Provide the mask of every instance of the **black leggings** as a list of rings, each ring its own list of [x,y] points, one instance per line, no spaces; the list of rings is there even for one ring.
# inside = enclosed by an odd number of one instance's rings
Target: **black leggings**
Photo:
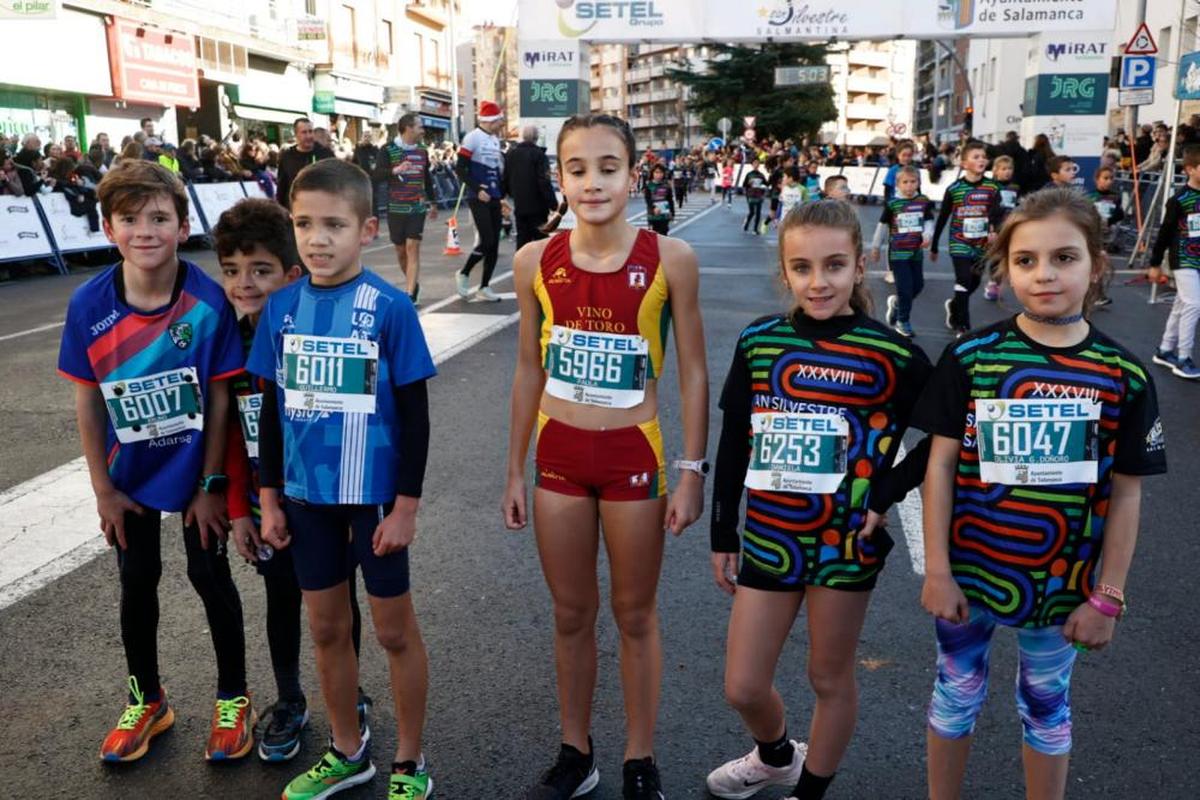
[[[142,516],[128,511],[125,516],[126,550],[116,549],[121,585],[120,620],[129,673],[137,679],[140,688],[149,698],[157,695],[160,684],[157,648],[159,614],[158,585],[162,572],[161,549],[161,513],[148,508]],[[217,660],[217,692],[236,696],[246,693],[245,644],[240,597],[231,576],[225,545],[211,536],[208,550],[201,548],[198,528],[193,525],[184,527],[183,537],[187,559],[187,576],[203,602]]]
[[[272,667],[277,687],[278,699],[284,702],[297,702],[305,699],[300,680],[300,662],[302,595],[292,563],[290,550],[276,552],[269,567],[262,570],[265,584],[267,612],[266,629]],[[356,594],[356,576],[351,572],[349,584],[352,618],[352,638],[356,655],[360,653],[361,637],[361,614]]]
[[[969,297],[978,287],[981,281],[983,266],[982,259],[970,256],[951,256],[956,280],[951,305],[951,325],[957,330],[969,330],[971,327],[969,309]]]
[[[653,220],[649,221],[649,227],[657,233],[664,236],[669,236],[670,219],[661,219],[659,220]]]
[[[748,203],[748,211],[746,219],[743,226],[743,230],[752,230],[757,233],[761,222],[762,200],[750,200]],[[754,227],[750,229],[751,218],[754,222]]]
[[[485,204],[477,199],[468,200],[470,210],[478,235],[478,243],[472,251],[461,271],[462,275],[469,276],[475,264],[482,260],[484,267],[480,288],[488,287],[498,260],[501,221],[502,217],[500,201],[496,198]]]

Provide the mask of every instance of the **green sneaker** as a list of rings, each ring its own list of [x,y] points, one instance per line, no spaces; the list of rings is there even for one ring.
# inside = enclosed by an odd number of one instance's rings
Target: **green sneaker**
[[[282,795],[282,800],[321,800],[336,793],[371,780],[376,770],[369,757],[365,757],[359,762],[352,762],[331,747],[317,764],[306,772],[293,779],[285,789]]]
[[[426,768],[420,767],[411,775],[406,773],[392,772],[389,779],[387,800],[429,800],[433,795],[433,781]]]

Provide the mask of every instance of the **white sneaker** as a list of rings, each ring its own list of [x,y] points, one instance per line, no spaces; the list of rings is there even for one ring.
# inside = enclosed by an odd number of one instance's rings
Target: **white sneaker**
[[[887,296],[885,319],[886,324],[890,327],[895,327],[898,313],[898,297],[894,294]]]
[[[947,299],[944,304],[945,312],[945,325],[948,329],[953,330],[955,329],[952,321],[953,319],[952,305],[953,301],[952,299]]]
[[[885,283],[890,284],[895,284],[895,279],[893,271],[889,269],[885,272],[884,277]]]
[[[706,780],[708,789],[714,796],[731,800],[745,800],[768,786],[783,785],[793,786],[799,779],[807,750],[806,744],[791,740],[794,752],[791,764],[781,768],[772,767],[763,763],[756,747],[743,757],[727,762],[710,773]]]
[[[463,298],[470,298],[469,280],[469,276],[461,273],[456,273],[455,279],[456,281],[456,287],[458,295]]]
[[[481,287],[475,295],[481,300],[493,302],[498,302],[503,299],[489,287]]]

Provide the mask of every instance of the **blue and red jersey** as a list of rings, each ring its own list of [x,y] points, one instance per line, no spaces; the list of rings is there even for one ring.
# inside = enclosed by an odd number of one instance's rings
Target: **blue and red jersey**
[[[241,371],[243,360],[234,314],[220,286],[193,264],[183,260],[170,304],[147,313],[131,307],[125,302],[122,264],[114,265],[77,288],[69,302],[58,362],[58,373],[75,382],[101,388],[108,414],[105,438],[109,473],[116,488],[142,505],[164,511],[182,511],[193,496],[203,467],[206,390],[211,382],[228,378]]]

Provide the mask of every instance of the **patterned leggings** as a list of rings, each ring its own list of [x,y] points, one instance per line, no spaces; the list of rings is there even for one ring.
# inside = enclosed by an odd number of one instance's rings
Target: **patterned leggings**
[[[1077,652],[1063,636],[1061,626],[1016,630],[1019,649],[1019,665],[1016,684],[1016,700],[1023,727],[1025,743],[1037,752],[1049,755],[1065,755],[1071,750],[1071,718],[1069,695],[1071,674]],[[987,695],[990,642],[997,620],[982,606],[971,604],[969,621],[963,626],[937,619],[936,624],[938,670],[928,714],[929,727],[942,738],[955,739],[971,735]]]

